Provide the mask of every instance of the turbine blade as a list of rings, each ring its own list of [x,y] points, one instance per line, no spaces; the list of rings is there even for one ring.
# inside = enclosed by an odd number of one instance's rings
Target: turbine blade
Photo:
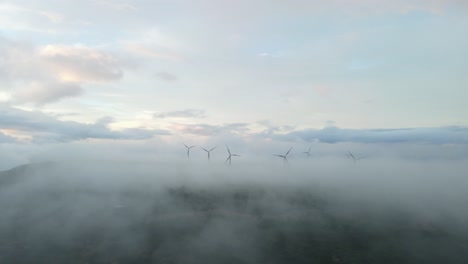
[[[215,149],[217,148],[215,147],[213,147],[213,148],[208,151],[211,151]]]
[[[229,154],[230,156],[231,154],[229,147],[226,145],[227,150]]]
[[[287,156],[290,152],[292,150],[292,146],[286,153],[285,156]]]

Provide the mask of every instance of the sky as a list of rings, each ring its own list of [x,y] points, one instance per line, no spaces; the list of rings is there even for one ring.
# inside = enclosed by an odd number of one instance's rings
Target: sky
[[[2,0],[0,4],[0,147],[9,151],[31,147],[81,143],[106,145],[117,140],[136,147],[149,144],[180,147],[182,143],[204,144],[216,137],[218,143],[262,142],[267,143],[297,142],[342,143],[464,145],[468,144],[468,48],[468,2],[461,0],[367,0],[224,1],[146,0],[124,1],[98,0],[66,1]]]

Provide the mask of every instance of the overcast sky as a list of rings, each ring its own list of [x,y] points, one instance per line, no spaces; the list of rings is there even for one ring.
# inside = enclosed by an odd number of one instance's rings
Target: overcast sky
[[[0,2],[0,144],[26,144],[63,143],[76,141],[120,139],[134,141],[156,140],[167,143],[202,142],[208,137],[223,135],[246,139],[277,141],[300,140],[311,142],[399,143],[468,144],[468,138],[468,2],[463,0],[297,0],[289,1],[271,0],[201,1],[169,0],[106,0],[58,1],[9,0]]]

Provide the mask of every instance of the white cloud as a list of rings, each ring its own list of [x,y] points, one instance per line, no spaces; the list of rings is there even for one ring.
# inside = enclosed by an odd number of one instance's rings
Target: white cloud
[[[83,93],[82,85],[95,82],[108,82],[120,80],[123,75],[122,65],[117,58],[109,53],[91,47],[71,45],[48,45],[36,47],[28,43],[11,41],[0,37],[0,66],[3,70],[0,76],[6,83],[2,88],[10,94],[7,98],[11,98],[12,102],[19,103],[31,102],[40,105],[55,102],[63,98],[79,96]]]
[[[82,46],[54,45],[47,45],[40,48],[38,54],[40,59],[46,63],[47,63],[51,70],[61,81],[80,82],[96,82],[118,80],[123,76],[123,72],[121,66],[116,58],[110,54],[93,48]]]
[[[153,118],[203,118],[207,115],[205,115],[205,110],[201,109],[186,109],[182,110],[179,110],[164,112],[155,113],[153,116],[155,117]]]
[[[19,103],[23,103],[32,102],[41,105],[54,102],[67,97],[73,97],[81,95],[83,93],[83,89],[78,85],[74,83],[63,82],[61,83],[48,83],[34,82],[23,88],[19,88],[15,95],[15,102]]]
[[[39,14],[44,16],[50,20],[51,22],[55,23],[59,23],[63,21],[64,20],[64,16],[61,14],[49,11],[39,11]]]

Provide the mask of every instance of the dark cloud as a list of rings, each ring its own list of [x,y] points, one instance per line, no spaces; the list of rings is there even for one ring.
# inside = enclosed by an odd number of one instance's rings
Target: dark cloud
[[[177,81],[178,79],[178,77],[172,74],[165,72],[159,72],[157,73],[153,76],[157,79],[169,82]]]
[[[276,139],[281,140],[293,140],[298,139],[311,142],[316,141],[327,143],[352,142],[357,143],[418,143],[441,144],[468,144],[468,127],[447,126],[449,127],[417,128],[383,129],[344,129],[336,127],[328,127],[321,129],[308,129],[295,131],[282,135],[277,134],[272,136]]]
[[[156,118],[204,118],[205,116],[205,110],[201,109],[183,109],[185,110],[180,110],[164,112],[156,113],[153,116]]]
[[[0,106],[0,129],[16,129],[20,131],[27,132],[33,136],[33,140],[37,142],[66,141],[71,141],[91,138],[100,139],[135,139],[133,140],[149,139],[157,135],[166,135],[170,133],[165,130],[154,130],[139,128],[135,128],[125,129],[117,131],[112,130],[107,126],[114,120],[110,117],[105,117],[98,120],[92,124],[86,124],[73,121],[62,121],[38,111],[27,111],[9,107],[4,107]]]

